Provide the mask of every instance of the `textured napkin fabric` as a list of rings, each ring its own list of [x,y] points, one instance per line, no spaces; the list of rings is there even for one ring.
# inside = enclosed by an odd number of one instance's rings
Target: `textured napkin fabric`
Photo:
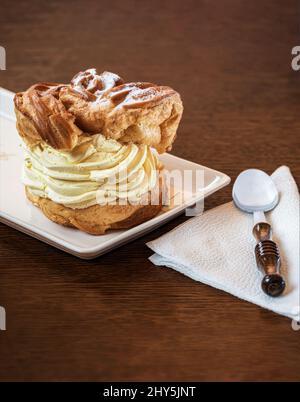
[[[273,173],[272,177],[280,194],[280,202],[274,210],[266,214],[267,219],[273,229],[273,240],[277,242],[280,249],[282,261],[282,271],[287,283],[287,287],[283,295],[277,298],[272,298],[264,294],[261,289],[261,282],[263,275],[257,268],[254,254],[255,240],[252,235],[253,223],[252,215],[240,211],[230,202],[206,212],[202,215],[192,218],[165,235],[146,244],[156,253],[149,258],[155,265],[170,267],[197,281],[210,285],[280,314],[287,316],[299,321],[300,290],[299,285],[300,274],[299,247],[299,193],[295,182],[288,168],[284,166],[278,169]]]

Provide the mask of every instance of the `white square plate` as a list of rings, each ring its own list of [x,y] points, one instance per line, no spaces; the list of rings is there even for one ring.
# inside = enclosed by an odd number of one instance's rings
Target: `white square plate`
[[[12,227],[51,245],[81,258],[88,259],[94,258],[138,237],[163,224],[178,215],[184,212],[186,208],[203,199],[226,185],[230,182],[230,178],[224,174],[216,171],[174,156],[170,154],[164,154],[160,157],[167,170],[177,169],[182,171],[188,169],[193,171],[200,170],[204,171],[204,181],[203,188],[199,188],[195,193],[185,199],[184,203],[162,211],[159,215],[150,220],[131,229],[112,231],[100,236],[93,236],[78,230],[61,226],[50,221],[35,207],[26,199],[23,186],[20,179],[23,160],[22,150],[20,146],[21,142],[15,127],[15,117],[13,109],[13,93],[4,89],[0,88],[0,221]]]

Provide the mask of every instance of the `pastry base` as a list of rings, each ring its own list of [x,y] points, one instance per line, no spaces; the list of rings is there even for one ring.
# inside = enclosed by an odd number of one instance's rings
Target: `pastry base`
[[[30,189],[26,186],[26,193],[27,197],[35,206],[39,207],[47,218],[56,223],[61,225],[75,228],[93,235],[101,235],[110,229],[128,229],[140,224],[152,218],[158,214],[162,208],[162,180],[158,180],[157,191],[159,191],[159,205],[96,205],[82,209],[72,209],[51,201],[50,199],[39,197],[31,193]]]

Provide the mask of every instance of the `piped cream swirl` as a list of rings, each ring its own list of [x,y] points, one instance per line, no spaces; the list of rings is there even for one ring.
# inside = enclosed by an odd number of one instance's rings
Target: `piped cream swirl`
[[[71,151],[59,151],[45,144],[25,148],[25,162],[23,172],[23,182],[34,195],[46,198],[70,208],[85,208],[97,204],[102,205],[120,200],[132,202],[138,202],[142,196],[155,187],[157,180],[159,165],[155,150],[145,145],[123,144],[111,139],[106,138],[100,134],[83,137],[80,143]]]

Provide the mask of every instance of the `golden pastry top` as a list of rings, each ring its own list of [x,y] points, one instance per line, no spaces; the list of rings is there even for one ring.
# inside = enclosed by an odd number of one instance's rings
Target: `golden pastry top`
[[[76,75],[69,84],[38,83],[32,86],[26,91],[17,93],[14,100],[17,120],[17,128],[27,145],[34,146],[43,141],[57,150],[72,150],[78,143],[79,136],[100,133],[107,137],[123,143],[132,143],[152,146],[160,153],[170,150],[183,112],[183,105],[179,94],[170,87],[141,82],[131,83],[125,83],[118,75],[108,72],[99,73],[94,69],[89,69]]]

